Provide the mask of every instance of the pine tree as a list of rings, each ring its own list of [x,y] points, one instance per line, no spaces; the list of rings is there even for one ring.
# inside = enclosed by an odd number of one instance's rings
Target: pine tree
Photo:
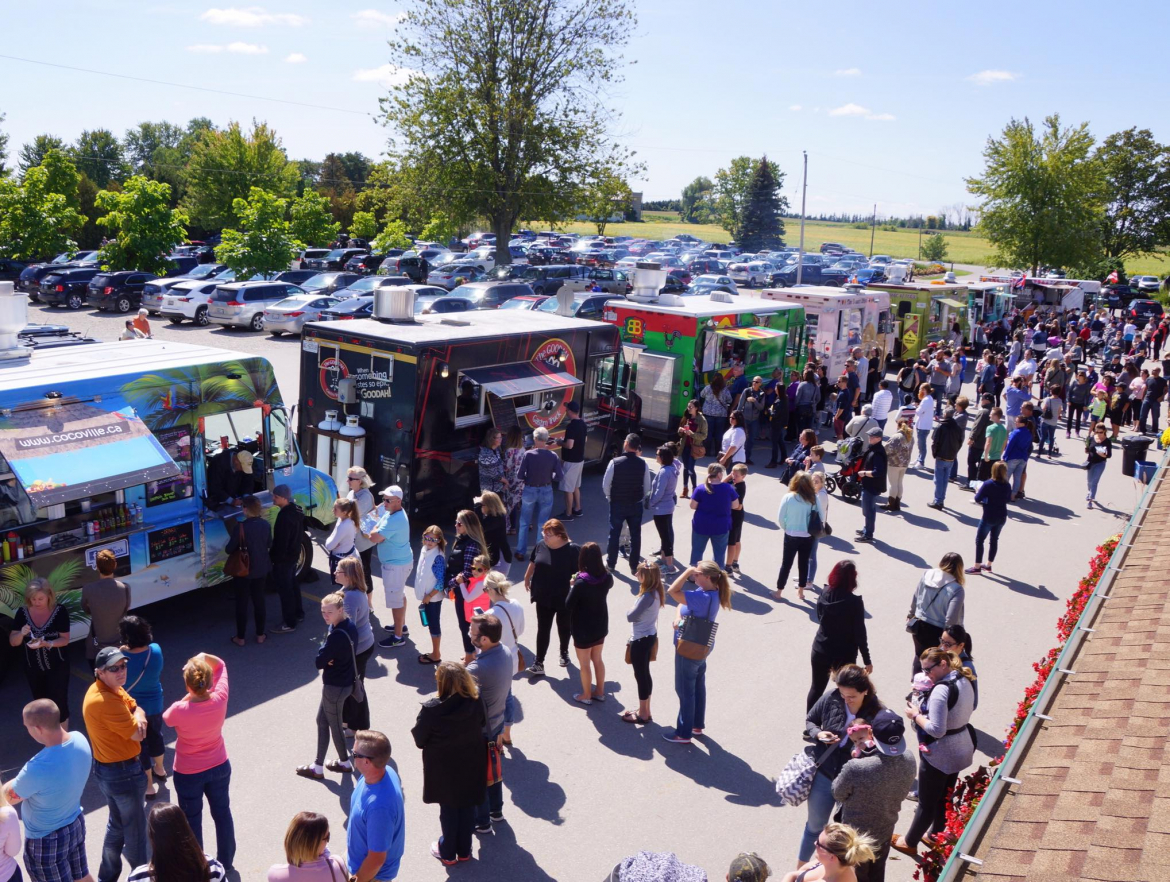
[[[756,251],[779,248],[783,243],[784,226],[781,216],[783,202],[779,192],[780,186],[765,155],[754,170],[748,185],[737,244],[746,251]]]

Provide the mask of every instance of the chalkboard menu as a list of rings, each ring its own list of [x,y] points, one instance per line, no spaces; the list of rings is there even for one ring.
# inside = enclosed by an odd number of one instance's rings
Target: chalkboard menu
[[[194,552],[194,524],[189,522],[152,531],[147,534],[149,558],[151,563],[155,563]]]
[[[507,398],[502,398],[489,393],[488,404],[495,427],[505,432],[513,426],[518,425],[518,419],[513,399]]]

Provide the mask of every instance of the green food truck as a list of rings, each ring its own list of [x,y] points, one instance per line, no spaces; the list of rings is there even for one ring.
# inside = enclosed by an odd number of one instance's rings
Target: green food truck
[[[734,367],[740,364],[749,378],[755,374],[770,380],[773,369],[798,370],[807,360],[804,307],[796,304],[732,295],[724,291],[685,296],[661,295],[655,287],[648,303],[626,298],[608,301],[604,318],[618,327],[623,347],[623,369],[631,371],[630,386],[641,401],[640,428],[647,434],[669,437],[685,410],[688,401],[697,396],[716,371],[729,378]],[[637,286],[631,296],[639,296]]]
[[[964,340],[970,340],[970,291],[967,285],[939,282],[902,283],[880,283],[867,285],[867,290],[887,291],[895,322],[895,338],[892,355],[892,364],[902,363],[909,359],[914,359],[932,343],[948,339],[953,324],[958,320]]]

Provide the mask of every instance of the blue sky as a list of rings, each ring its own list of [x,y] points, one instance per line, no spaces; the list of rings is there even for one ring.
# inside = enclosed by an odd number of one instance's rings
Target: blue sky
[[[1158,39],[1170,17],[1164,3],[1033,2],[832,4],[679,0],[641,0],[626,56],[632,62],[609,101],[622,115],[614,130],[649,166],[645,180],[633,182],[649,199],[674,197],[697,174],[711,175],[735,155],[768,153],[788,175],[784,189],[794,208],[799,206],[801,149],[809,150],[809,213],[834,210],[899,215],[968,202],[962,177],[980,171],[983,143],[1013,116],[1039,119],[1057,111],[1067,123],[1087,121],[1098,137],[1137,124],[1170,141],[1170,125],[1158,109],[1170,78],[1159,60]],[[108,127],[120,135],[137,121],[208,116],[217,123],[258,118],[275,126],[292,158],[320,158],[329,151],[359,150],[375,157],[382,153],[387,133],[374,119],[391,60],[386,42],[404,6],[370,0],[264,0],[265,5],[229,5],[233,0],[54,0],[50,3],[5,4],[3,53],[98,70],[317,105],[307,107],[213,94],[0,59],[0,106],[12,153],[36,134],[47,131],[71,141],[85,128]]]

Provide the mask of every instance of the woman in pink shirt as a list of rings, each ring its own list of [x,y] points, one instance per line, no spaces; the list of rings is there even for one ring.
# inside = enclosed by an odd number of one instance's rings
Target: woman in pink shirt
[[[303,811],[294,816],[287,830],[284,842],[287,863],[274,865],[268,871],[267,882],[342,882],[351,878],[343,861],[329,853],[328,846],[330,836],[328,822],[324,816],[316,813]]]
[[[236,844],[229,795],[231,768],[222,734],[229,693],[228,676],[223,659],[202,652],[189,660],[182,670],[188,693],[163,712],[163,722],[176,730],[177,737],[173,770],[174,788],[180,805],[199,844],[203,846],[202,827],[203,799],[205,795],[215,825],[217,846],[216,858],[228,873],[232,870]]]

